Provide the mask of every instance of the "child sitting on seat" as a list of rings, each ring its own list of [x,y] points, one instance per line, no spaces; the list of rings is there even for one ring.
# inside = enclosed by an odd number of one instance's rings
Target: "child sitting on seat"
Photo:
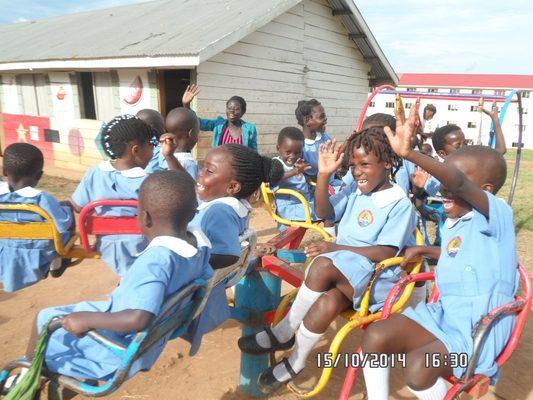
[[[197,193],[200,200],[196,215],[190,224],[201,228],[212,244],[210,260],[211,265],[214,270],[230,266],[239,260],[241,249],[239,237],[247,229],[251,207],[246,199],[259,189],[262,182],[275,184],[282,178],[283,168],[280,162],[260,155],[250,148],[236,144],[226,144],[212,149],[207,153],[204,164],[204,168],[200,171],[197,187]],[[224,282],[214,287],[203,312],[192,329],[197,337],[212,330],[229,317],[229,311],[226,300]],[[192,354],[200,343],[193,340]]]
[[[307,255],[314,258],[307,270],[305,280],[300,289],[287,316],[276,326],[239,339],[239,347],[244,353],[259,354],[291,348],[295,342],[295,348],[291,355],[260,374],[258,385],[262,393],[270,393],[297,375],[303,368],[310,352],[329,326],[342,311],[357,308],[373,274],[375,263],[397,255],[412,235],[415,227],[415,217],[412,205],[402,189],[390,181],[389,177],[401,161],[393,152],[382,128],[374,127],[365,130],[351,138],[346,154],[350,159],[350,168],[355,181],[333,197],[329,197],[327,187],[330,176],[341,166],[344,156],[335,146],[335,141],[324,144],[320,147],[317,185],[315,193],[315,211],[318,217],[340,220],[336,243],[323,241],[309,245],[306,249]],[[400,278],[400,266],[380,273],[371,294],[371,303],[374,310],[380,307],[393,284]]]
[[[412,150],[409,145],[415,130],[415,112],[413,108],[406,123],[398,122],[396,134],[387,129],[387,135],[396,153],[418,165],[441,181],[444,209],[448,217],[442,230],[442,244],[440,248],[420,246],[406,249],[404,263],[422,256],[439,260],[434,276],[441,298],[434,304],[419,303],[415,308],[409,308],[402,314],[394,314],[386,320],[372,323],[363,335],[362,348],[365,353],[406,354],[406,366],[403,371],[408,387],[420,399],[443,399],[448,391],[443,377],[453,375],[460,379],[467,365],[457,359],[462,353],[471,359],[473,348],[472,327],[492,309],[513,301],[518,279],[515,234],[512,208],[495,196],[506,180],[506,162],[500,153],[485,146],[467,146],[452,152],[442,163]],[[497,321],[485,338],[475,372],[491,377],[493,384],[499,374],[495,359],[505,346],[513,328],[513,315],[508,315]],[[389,395],[389,368],[365,368],[364,372],[369,400],[387,399]]]
[[[177,147],[174,155],[183,167],[191,176],[194,180],[198,180],[198,166],[191,153],[198,140],[199,128],[199,123],[195,112],[187,108],[175,108],[168,113],[165,123],[167,131],[175,136]],[[158,157],[158,162],[153,167],[154,170],[161,169],[168,169],[168,165],[163,155],[160,153]]]
[[[138,332],[147,329],[167,299],[197,278],[210,279],[213,273],[209,265],[209,242],[199,230],[188,230],[187,225],[194,215],[196,206],[196,197],[193,180],[184,171],[159,171],[150,176],[142,183],[139,197],[138,220],[141,231],[150,243],[138,257],[118,286],[105,301],[82,302],[72,305],[48,308],[41,311],[36,319],[25,356],[32,359],[38,334],[49,319],[55,316],[64,316],[61,322],[62,327],[51,335],[45,352],[45,365],[48,370],[80,379],[102,380],[110,377],[121,365],[118,357],[84,334],[91,330],[102,330],[113,339],[121,343],[127,342]],[[130,377],[140,370],[148,370],[153,364],[165,346],[168,336],[135,361],[129,372]]]
[[[154,141],[153,130],[144,122],[138,118],[131,115],[123,115],[113,119],[103,128],[102,145],[111,160],[103,162],[93,167],[86,173],[72,196],[72,203],[77,213],[91,201],[106,199],[137,199],[141,184],[147,175],[145,168],[152,157]],[[136,255],[146,247],[147,243],[145,238],[141,235],[104,235],[97,237],[96,249],[101,255],[103,261],[118,275],[123,276],[133,263]],[[173,155],[176,146],[175,138],[168,134],[163,134],[160,139],[162,144],[161,152],[173,170],[182,168]],[[110,216],[135,216],[137,211],[131,207],[103,207],[96,210],[97,215]]]
[[[7,178],[7,182],[0,182],[0,203],[21,203],[37,205],[49,214],[61,236],[64,244],[69,240],[69,233],[73,220],[71,207],[64,207],[48,193],[34,188],[42,177],[44,160],[42,152],[36,147],[27,143],[15,143],[10,145],[5,149],[3,157],[3,173]],[[52,241],[40,240],[0,239],[0,278],[5,292],[12,292],[33,284],[46,277],[49,271],[55,277],[60,276],[64,269]],[[0,220],[10,222],[31,222],[42,221],[42,217],[30,212],[0,210]]]

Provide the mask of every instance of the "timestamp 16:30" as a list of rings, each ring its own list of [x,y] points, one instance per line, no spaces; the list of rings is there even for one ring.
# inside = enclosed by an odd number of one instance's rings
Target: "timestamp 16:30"
[[[338,353],[334,355],[329,352],[317,354],[317,368],[332,368],[343,367],[362,368],[366,367],[375,368],[385,368],[399,366],[405,368],[406,364],[406,355],[401,353],[392,355],[375,353]],[[468,355],[465,353],[426,353],[424,359],[424,364],[426,368],[438,368],[442,367],[459,368],[466,368],[468,364]]]

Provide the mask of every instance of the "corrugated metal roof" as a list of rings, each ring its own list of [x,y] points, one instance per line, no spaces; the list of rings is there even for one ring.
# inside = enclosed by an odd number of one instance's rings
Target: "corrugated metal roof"
[[[112,8],[65,15],[51,18],[0,26],[0,40],[2,47],[0,54],[0,72],[3,65],[31,62],[108,59],[121,59],[141,57],[165,57],[198,56],[198,62],[202,62],[228,47],[290,9],[303,0],[157,0]],[[365,58],[371,65],[371,79],[377,82],[388,82],[397,83],[396,75],[356,6],[353,0],[328,0],[334,10],[345,10],[340,18]],[[9,69],[20,69],[18,65]]]
[[[30,61],[131,57],[147,56],[154,57],[160,56],[197,55],[210,46],[237,31],[242,31],[245,36],[297,4],[298,0],[157,0],[143,3],[66,15],[39,20],[0,26],[0,39],[2,44],[0,54],[0,63]]]

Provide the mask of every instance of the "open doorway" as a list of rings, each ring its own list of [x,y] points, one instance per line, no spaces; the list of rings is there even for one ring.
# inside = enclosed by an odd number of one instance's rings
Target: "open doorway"
[[[182,106],[181,98],[184,91],[191,81],[191,74],[192,70],[188,69],[178,69],[174,70],[158,70],[158,79],[159,97],[160,111],[164,118],[167,114],[173,108]]]
[[[92,72],[79,72],[79,86],[81,90],[80,103],[80,110],[81,118],[86,119],[96,119],[96,109],[95,104]]]

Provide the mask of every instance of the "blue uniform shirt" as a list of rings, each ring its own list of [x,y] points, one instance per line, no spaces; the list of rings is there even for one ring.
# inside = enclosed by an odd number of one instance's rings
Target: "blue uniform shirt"
[[[449,353],[466,353],[470,359],[473,350],[472,329],[482,316],[494,308],[513,301],[518,283],[517,262],[513,211],[509,205],[487,192],[489,204],[489,214],[488,218],[475,209],[458,219],[447,219],[441,231],[442,238],[441,253],[435,272],[435,280],[441,296],[437,303],[431,304],[420,303],[415,309],[409,308],[403,313],[429,331],[445,345]],[[485,340],[475,372],[491,377],[494,384],[498,376],[498,366],[494,361],[505,345],[510,335],[514,320],[514,316],[506,316],[499,320],[490,330]],[[459,377],[464,373],[464,368],[454,368],[454,376]]]
[[[52,241],[37,240],[1,239],[0,244],[0,280],[6,293],[18,290],[35,283],[44,278],[49,269],[50,265],[58,256]],[[23,203],[37,205],[49,214],[62,237],[64,245],[68,240],[70,228],[73,220],[72,212],[69,207],[63,207],[49,194],[28,186],[11,193],[7,182],[0,182],[0,203]],[[41,217],[33,213],[22,212],[0,211],[0,221],[25,222],[42,221]]]
[[[308,176],[316,176],[318,172],[318,162],[319,146],[324,143],[331,139],[328,135],[324,133],[316,132],[316,136],[314,140],[312,139],[305,138],[304,143],[303,153],[303,157],[307,165],[310,165],[312,168],[305,172]]]
[[[84,302],[72,305],[44,309],[38,314],[37,324],[40,332],[42,327],[51,317],[82,311],[107,312],[111,313],[127,310],[143,310],[156,315],[160,313],[163,303],[174,294],[197,278],[209,279],[214,275],[209,263],[209,242],[199,230],[192,231],[196,238],[197,248],[181,239],[169,236],[160,236],[153,239],[148,246],[135,261],[128,272],[121,280],[120,284],[105,301]],[[46,367],[52,371],[81,379],[106,379],[120,367],[120,360],[112,353],[88,337],[79,338],[60,328],[51,335],[45,354]],[[129,373],[129,378],[140,370],[148,370],[158,358],[170,336],[170,333],[134,362]],[[128,342],[136,333],[123,333],[104,331],[104,334],[119,342]]]
[[[411,203],[404,192],[397,184],[388,189],[363,195],[356,187],[357,183],[353,182],[329,200],[334,210],[334,217],[339,223],[336,244],[358,247],[379,246],[391,246],[397,248],[397,254],[403,249],[413,234],[416,223],[415,213]],[[319,255],[331,259],[336,268],[340,270],[352,285],[354,289],[353,308],[357,308],[374,270],[374,263],[365,257],[347,250],[342,250]],[[401,267],[395,267],[384,272],[378,277],[371,294],[371,310],[380,309],[389,291],[401,275]]]
[[[305,220],[305,213],[304,208],[301,203],[296,197],[290,195],[278,194],[276,196],[276,208],[277,214],[283,218],[297,221],[301,221]],[[281,188],[295,190],[304,196],[310,205],[311,217],[315,221],[317,218],[314,213],[313,194],[309,186],[303,173],[281,180],[277,186],[272,188],[273,191]],[[296,169],[296,166],[289,167],[282,161],[280,157],[273,157],[282,163],[285,173]]]
[[[85,175],[72,196],[72,200],[81,207],[95,200],[111,199],[134,200],[138,199],[140,187],[147,175],[146,171],[138,167],[121,171],[116,170],[109,161],[105,161],[91,168]],[[98,237],[96,244],[97,250],[101,255],[103,261],[122,277],[135,260],[135,256],[145,248],[147,244],[146,239],[141,235],[104,235]],[[96,209],[97,215],[120,216],[135,216],[137,212],[136,208],[128,207],[101,207]]]
[[[175,152],[174,155],[183,167],[196,182],[198,178],[198,166],[191,153],[189,152]],[[146,170],[149,174],[158,170],[168,170],[168,164],[163,155],[161,154],[159,147],[157,147],[158,150],[156,159],[152,158]]]
[[[247,201],[229,197],[224,197],[200,204],[196,215],[190,224],[200,228],[205,234],[211,243],[211,254],[240,256],[241,248],[239,237],[247,228],[251,207]],[[225,285],[222,281],[213,288],[203,311],[191,326],[186,337],[192,344],[190,354],[195,354],[201,343],[202,335],[211,331],[217,327],[231,315],[227,302]]]

